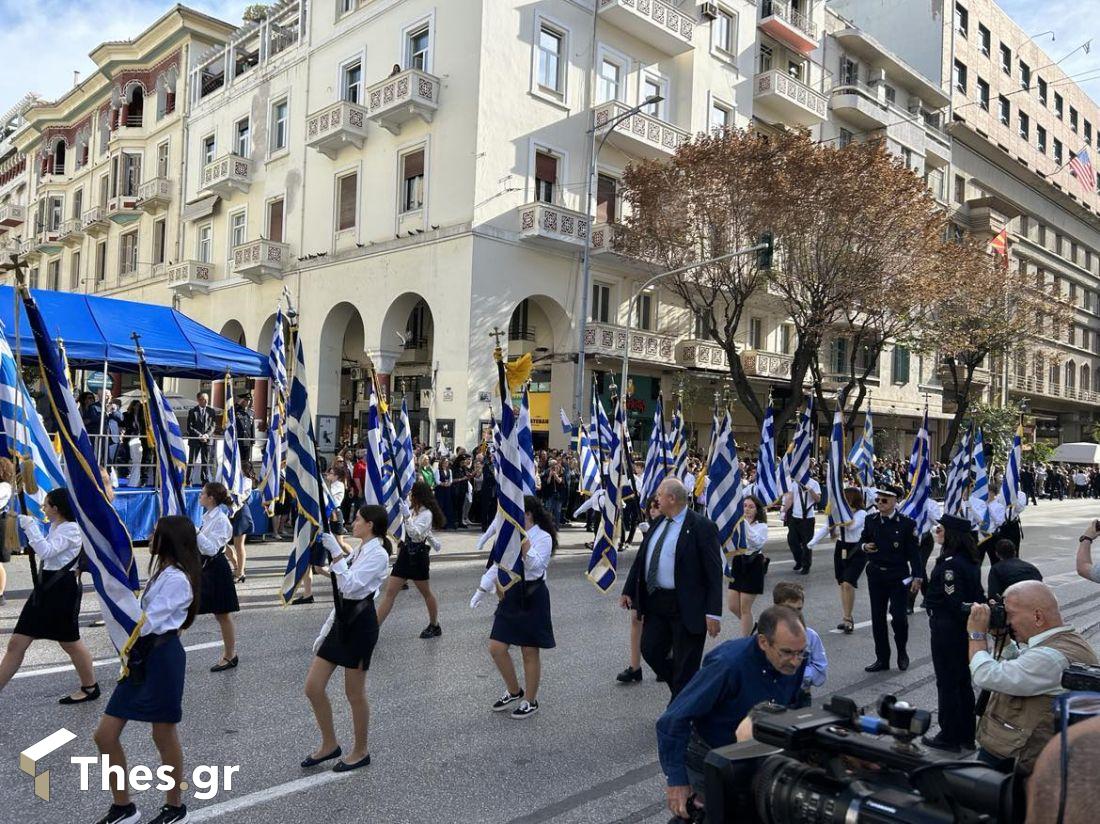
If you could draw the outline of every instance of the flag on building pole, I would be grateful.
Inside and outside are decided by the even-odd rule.
[[[43,387],[59,433],[64,459],[62,466],[65,486],[68,490],[76,521],[83,535],[83,544],[94,586],[101,603],[103,617],[110,639],[118,652],[125,672],[131,646],[138,636],[144,617],[137,594],[140,584],[130,536],[121,518],[108,498],[96,456],[53,341],[49,336],[46,323],[29,291],[20,285],[19,290],[36,344]]]
[[[600,451],[609,456],[602,482],[604,493],[601,500],[597,530],[588,566],[587,578],[603,592],[607,592],[614,583],[617,572],[617,550],[624,494],[631,486],[627,474],[632,472],[626,452],[627,446],[625,414],[625,397],[620,397],[615,407],[615,419],[611,444],[600,444]],[[600,404],[599,415],[605,414]]]
[[[280,303],[277,312],[269,356],[269,367],[271,374],[271,388],[272,410],[264,450],[262,468],[262,501],[265,509],[271,516],[275,505],[282,497],[284,464],[286,459],[286,404],[288,389],[288,382],[283,329],[283,311]]]
[[[309,567],[311,547],[319,532],[322,518],[320,486],[316,456],[316,446],[305,381],[304,353],[300,338],[295,340],[295,366],[287,404],[285,491],[295,502],[295,521],[294,540],[281,588],[283,605],[290,602],[297,587]]]
[[[600,469],[599,463],[591,443],[591,439],[586,426],[582,422],[580,426],[579,437],[580,489],[583,494],[591,495],[601,488]]]
[[[528,383],[523,384],[517,434],[520,451],[520,455],[524,495],[535,495],[537,491],[533,443],[528,388]]]
[[[1005,519],[1009,520],[1018,516],[1019,512],[1020,472],[1022,461],[1022,451],[1023,425],[1019,424],[1006,460],[1006,464],[999,496],[1005,508]]]
[[[501,416],[499,421],[500,437],[498,452],[497,514],[496,519],[499,524],[488,561],[488,566],[496,565],[498,589],[505,591],[523,579],[523,562],[520,552],[520,546],[525,537],[525,508],[523,486],[523,474],[518,436],[519,426],[516,414],[512,406],[512,396],[500,347],[494,349],[494,357],[497,363],[501,403]]]
[[[776,458],[775,437],[774,408],[769,403],[765,413],[761,435],[761,441],[757,465],[755,492],[766,507],[771,505],[778,501],[781,495]]]
[[[964,512],[964,507],[968,497],[967,492],[970,486],[972,450],[971,443],[973,424],[963,434],[949,464],[944,503],[943,514],[962,517]]]
[[[989,243],[989,251],[993,254],[1000,257],[1007,263],[1009,252],[1008,230],[1006,228],[1001,230]]]
[[[1083,148],[1082,150],[1071,158],[1068,163],[1071,173],[1086,192],[1096,192],[1096,177],[1087,148]]]
[[[917,434],[911,454],[910,465],[910,493],[900,507],[901,512],[915,521],[919,535],[923,535],[931,526],[926,506],[931,496],[930,438],[928,427],[928,413],[926,407],[921,427]]]
[[[184,442],[175,413],[154,378],[145,360],[142,348],[138,345],[140,387],[144,401],[147,429],[152,436],[156,466],[157,489],[160,516],[187,516],[183,490],[183,479],[187,464]]]
[[[398,475],[400,496],[404,498],[408,496],[416,479],[415,457],[411,433],[411,427],[408,415],[407,404],[403,397],[395,434],[395,465]]]
[[[847,525],[853,521],[854,515],[850,506],[844,495],[844,474],[845,458],[843,426],[843,414],[838,405],[834,415],[830,439],[830,450],[828,459],[826,480],[827,498],[826,511],[829,527],[837,527]]]
[[[972,457],[971,462],[973,469],[974,479],[970,497],[975,497],[984,504],[984,513],[978,528],[982,534],[989,534],[991,530],[991,519],[988,506],[989,502],[989,484],[984,447],[983,434],[981,428],[977,426],[972,444]]]
[[[224,409],[222,418],[223,432],[222,440],[223,449],[216,480],[225,486],[232,500],[235,510],[247,503],[244,499],[244,480],[236,428],[233,382],[231,374],[227,373],[224,381],[225,391]]]
[[[862,435],[855,442],[848,456],[848,462],[855,467],[862,486],[867,487],[873,486],[874,480],[874,437],[872,411],[869,402],[866,410]]]
[[[653,421],[653,426],[647,452],[642,481],[642,487],[640,491],[643,509],[645,505],[656,493],[657,488],[666,476],[668,461],[668,453],[667,440],[664,430],[663,417],[663,399],[659,396],[656,404]]]
[[[387,434],[383,431],[385,415],[379,409],[378,396],[372,390],[369,401],[368,420],[365,442],[366,446],[366,481],[364,491],[364,497],[367,504],[378,505],[387,511],[389,532],[394,535],[402,534],[402,519],[400,509],[400,498],[394,471],[387,457]]]
[[[710,483],[708,487],[706,509],[707,517],[716,525],[721,549],[725,557],[725,572],[728,578],[731,574],[730,563],[735,555],[743,553],[747,548],[747,533],[744,521],[744,494],[741,470],[730,415],[728,409],[719,424],[714,450],[708,472]]]

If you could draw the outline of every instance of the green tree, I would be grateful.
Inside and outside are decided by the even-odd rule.
[[[969,415],[974,424],[982,429],[983,440],[988,453],[992,455],[994,464],[1003,465],[1020,421],[1021,409],[1016,406],[1004,406],[979,401],[970,404]]]

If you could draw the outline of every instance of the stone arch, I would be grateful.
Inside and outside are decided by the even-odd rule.
[[[230,319],[224,323],[219,334],[224,337],[243,346],[247,346],[246,335],[242,324],[237,319]]]
[[[360,385],[365,376],[364,367],[369,365],[370,359],[365,349],[364,323],[359,310],[350,302],[341,302],[329,309],[321,328],[318,353],[317,416],[336,416],[337,424],[334,436],[337,443],[348,428],[353,432],[357,407],[364,402]],[[332,453],[334,444],[323,441],[322,422],[317,422],[319,450]]]
[[[1090,391],[1091,377],[1091,371],[1089,365],[1083,363],[1080,368],[1080,389],[1083,391]]]
[[[568,314],[558,301],[545,295],[535,294],[522,300],[514,306],[507,323],[510,355],[530,351],[540,355],[551,355],[555,353],[569,351],[571,343],[571,322]]]
[[[1064,369],[1064,385],[1067,390],[1073,390],[1076,385],[1076,376],[1077,372],[1075,363],[1072,359],[1066,362]]]
[[[425,398],[423,392],[430,389],[436,353],[435,342],[436,319],[428,300],[420,293],[408,292],[400,295],[389,306],[383,318],[380,331],[380,348],[371,356],[377,359],[376,365],[385,375],[383,381],[394,403],[400,404],[403,400],[408,408],[412,436],[422,442],[429,442],[431,407],[429,403],[421,403]]]

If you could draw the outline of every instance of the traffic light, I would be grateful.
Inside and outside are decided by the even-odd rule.
[[[757,265],[760,270],[770,270],[772,267],[774,248],[774,235],[770,232],[765,232],[760,235],[757,245],[762,247],[757,252]]]

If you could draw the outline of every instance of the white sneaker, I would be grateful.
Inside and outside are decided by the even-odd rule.
[[[523,698],[525,692],[521,689],[517,694],[512,694],[506,689],[501,698],[492,705],[491,710],[495,712],[499,712],[507,710],[509,706]]]
[[[524,719],[538,712],[539,706],[538,702],[529,702],[525,700],[517,708],[510,713],[511,718],[516,719]]]

